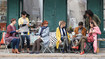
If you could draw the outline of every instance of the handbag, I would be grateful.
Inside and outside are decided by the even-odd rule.
[[[94,42],[94,39],[92,34],[87,34],[90,36],[87,37],[87,41],[90,42]]]

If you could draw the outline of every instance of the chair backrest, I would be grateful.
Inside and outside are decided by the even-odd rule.
[[[56,32],[50,32],[50,46],[52,46],[56,45],[56,40],[57,42],[56,36]]]
[[[5,38],[6,32],[3,32],[2,34],[2,38],[0,42],[1,44],[5,44]]]

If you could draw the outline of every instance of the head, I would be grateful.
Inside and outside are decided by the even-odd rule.
[[[23,18],[26,18],[27,15],[26,11],[22,11],[21,14]]]
[[[78,28],[83,28],[83,22],[79,22],[78,26],[80,27]]]
[[[90,26],[91,28],[95,27],[95,23],[94,22],[90,22]]]
[[[85,12],[85,16],[88,17],[93,17],[94,14],[93,13],[91,10],[86,10]]]
[[[66,26],[66,22],[64,21],[60,21],[59,24],[60,27],[62,28]]]
[[[16,23],[16,19],[12,18],[11,21],[11,22],[14,26]]]
[[[44,20],[46,21],[43,21],[42,26],[43,26],[47,27],[48,25],[48,21]]]

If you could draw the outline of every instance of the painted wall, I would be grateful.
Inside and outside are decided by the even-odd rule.
[[[71,26],[74,28],[78,26],[78,24],[80,21],[84,21],[83,17],[84,13],[87,8],[87,0],[68,0],[67,2],[68,4],[67,5],[68,13],[67,11],[68,15],[68,20],[67,24],[68,22],[68,27]]]

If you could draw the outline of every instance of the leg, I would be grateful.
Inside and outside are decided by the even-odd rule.
[[[35,42],[34,40],[33,49],[32,47],[32,52],[35,52],[36,45],[37,43],[37,39]]]
[[[27,45],[27,52],[29,52],[30,44],[30,36],[28,35],[26,35]]]
[[[42,41],[42,39],[38,39],[37,42],[37,49],[38,53],[40,49],[40,44]]]
[[[30,48],[30,36],[28,35],[26,35],[27,44],[27,48]]]
[[[20,40],[21,39],[16,39],[16,47],[15,52],[19,54],[21,52],[18,51]]]
[[[75,46],[77,46],[81,43],[83,39],[87,39],[86,35],[85,37],[84,35]]]
[[[12,53],[15,53],[15,51],[16,39],[14,39],[10,42],[12,42]]]
[[[22,51],[24,54],[24,47],[25,35],[21,35],[21,37],[22,43],[21,41],[22,45]]]
[[[82,39],[81,44],[81,52],[85,51],[84,50],[84,44],[86,40],[87,39]]]
[[[22,43],[22,49],[24,49],[24,47],[25,35],[21,35]]]
[[[19,47],[20,39],[16,39],[16,43],[17,41],[16,45],[16,49],[20,48]]]
[[[94,49],[94,53],[97,53],[97,36],[94,36],[94,40],[93,45]]]
[[[12,48],[15,49],[16,41],[16,39],[13,39],[12,42]]]

